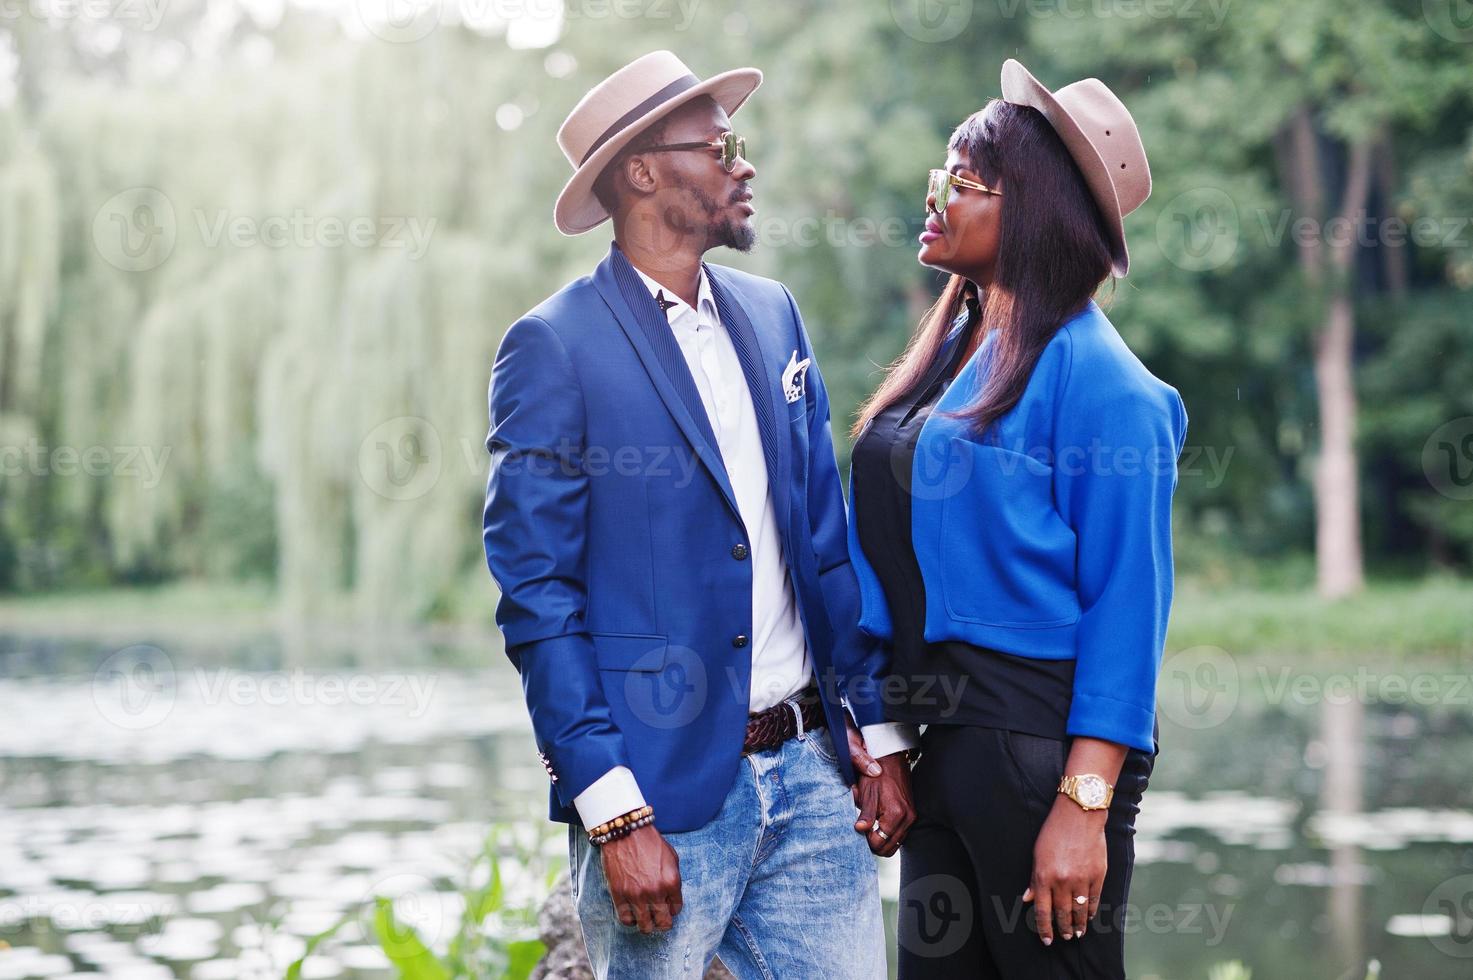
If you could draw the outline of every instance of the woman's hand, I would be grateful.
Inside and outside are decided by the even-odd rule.
[[[1051,945],[1056,932],[1066,940],[1085,935],[1087,921],[1097,913],[1108,862],[1105,834],[1107,810],[1086,811],[1072,800],[1060,794],[1035,843],[1032,879],[1022,898],[1026,902],[1033,902],[1038,933],[1045,945]],[[1087,899],[1083,905],[1076,900],[1080,895]]]

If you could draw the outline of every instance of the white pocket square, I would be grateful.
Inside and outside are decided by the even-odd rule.
[[[782,373],[782,380],[785,398],[787,403],[791,404],[803,397],[806,389],[806,372],[811,362],[811,358],[806,358],[801,361],[797,360],[797,351],[794,350],[787,365]]]

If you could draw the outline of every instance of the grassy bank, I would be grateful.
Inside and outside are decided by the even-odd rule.
[[[1236,587],[1210,587],[1188,580],[1179,585],[1170,620],[1168,651],[1203,645],[1217,646],[1235,654],[1332,654],[1462,658],[1473,657],[1473,579],[1429,578],[1415,581],[1371,583],[1361,595],[1328,603],[1309,590],[1283,590]]]
[[[1179,583],[1171,616],[1168,651],[1209,644],[1236,654],[1330,654],[1457,658],[1473,657],[1473,579],[1429,578],[1420,580],[1372,583],[1359,597],[1328,603],[1306,589],[1218,586],[1187,578]],[[281,624],[276,595],[268,585],[178,583],[158,587],[0,597],[0,632],[67,635],[115,634],[132,629],[220,633],[270,631]],[[488,585],[485,606],[474,620],[411,627],[442,637],[488,633],[493,603]],[[331,625],[338,630],[352,630],[352,622],[334,615]]]
[[[154,586],[0,596],[0,631],[61,636],[109,636],[132,631],[156,631],[188,633],[209,629],[223,635],[271,630],[277,620],[277,598],[273,588],[265,583],[216,583],[190,581]]]

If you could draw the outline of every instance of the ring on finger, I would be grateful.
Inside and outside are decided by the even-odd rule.
[[[876,826],[875,831],[876,835],[882,839],[887,841],[890,839],[888,834],[886,834],[883,830]]]
[[[1074,898],[1075,903],[1079,905],[1083,905],[1087,904],[1088,900],[1087,896],[1079,895]]]

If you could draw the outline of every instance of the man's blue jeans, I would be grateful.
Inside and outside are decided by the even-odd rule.
[[[604,876],[598,848],[589,844],[582,827],[570,826],[570,860],[573,895],[595,976],[603,980],[683,980],[700,977],[716,954],[739,980],[882,980],[887,975],[884,933],[875,859],[853,824],[857,816],[850,790],[838,772],[832,741],[824,729],[814,729],[771,750],[746,756],[716,818],[698,830],[664,835],[679,857],[683,908],[670,931],[646,935],[617,921]]]

